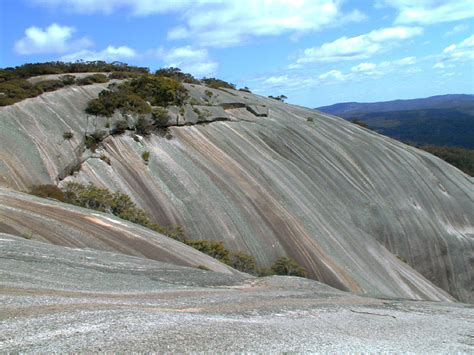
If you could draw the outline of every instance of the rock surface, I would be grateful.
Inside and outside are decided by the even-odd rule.
[[[0,109],[0,186],[21,190],[33,184],[67,181],[89,182],[127,193],[159,223],[182,225],[190,238],[223,240],[229,249],[246,251],[255,256],[260,265],[268,266],[279,256],[288,255],[306,268],[311,277],[342,290],[376,296],[449,301],[451,296],[435,287],[432,282],[461,301],[473,302],[474,208],[474,180],[434,156],[364,129],[337,118],[248,93],[231,90],[214,90],[198,85],[187,85],[191,95],[200,105],[209,104],[216,116],[222,116],[222,107],[229,118],[224,121],[169,128],[174,138],[170,140],[158,135],[136,139],[129,134],[106,137],[99,152],[109,157],[111,164],[82,153],[84,132],[107,124],[105,119],[87,117],[83,111],[87,101],[103,89],[105,85],[91,85],[82,88],[73,87],[46,94]],[[256,116],[246,106],[267,108],[267,116]],[[140,155],[145,151],[151,152],[150,162],[145,165]],[[66,172],[82,162],[80,171],[68,177]],[[67,129],[75,134],[69,142],[61,137]],[[205,121],[212,121],[212,111]]]
[[[111,215],[85,209],[0,188],[0,229],[14,235],[20,236],[28,240],[34,240],[68,247],[109,251],[190,267],[200,267],[221,273],[239,275],[241,273],[194,249],[170,238],[135,224],[122,220]]]
[[[360,352],[471,353],[474,349],[473,329],[474,309],[469,305],[391,300],[381,300],[356,296],[310,280],[292,277],[273,277],[256,279],[183,267],[107,252],[66,248],[24,239],[0,233],[0,352],[183,352],[196,351],[229,352],[245,351],[260,352]]]

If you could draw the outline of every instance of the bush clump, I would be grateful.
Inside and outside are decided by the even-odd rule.
[[[223,88],[231,89],[235,90],[236,88],[235,84],[230,83],[220,79],[214,78],[203,78],[202,80],[208,87],[216,89]]]
[[[73,134],[71,131],[68,131],[63,133],[63,137],[65,140],[69,140],[72,139],[74,135]]]
[[[109,81],[107,75],[106,75],[98,73],[90,75],[80,78],[76,79],[76,84],[81,86],[94,84],[97,83],[105,83]]]
[[[168,123],[170,117],[168,112],[165,108],[161,107],[154,107],[152,111],[152,118],[154,122],[157,127],[165,127]]]
[[[174,67],[171,67],[167,68],[163,68],[156,71],[154,75],[159,76],[167,77],[173,79],[177,81],[194,84],[198,84],[201,82],[200,81],[193,77],[191,74],[182,72],[181,69]]]
[[[44,80],[35,85],[39,91],[44,92],[54,91],[61,88],[65,86],[64,82],[61,80]]]
[[[121,62],[108,63],[101,61],[94,61],[90,62],[82,62],[70,63],[58,62],[36,63],[30,63],[15,67],[0,69],[0,106],[10,105],[25,99],[37,96],[44,92],[52,91],[65,86],[72,85],[76,82],[75,76],[68,73],[95,72],[111,72],[119,76],[121,75],[117,73],[128,73],[135,75],[145,75],[149,73],[148,68],[133,67]],[[108,77],[102,74],[94,74],[76,81],[80,85],[86,85],[101,82],[108,82]],[[40,82],[34,85],[25,80],[39,75],[65,74],[60,76],[58,80],[47,80]]]
[[[22,100],[40,95],[42,92],[38,87],[34,86],[26,80],[22,79],[17,79],[4,82],[0,82],[0,106],[4,106],[13,104]]]
[[[31,194],[39,197],[46,198],[50,198],[55,199],[59,201],[65,202],[66,198],[64,193],[60,188],[55,185],[48,184],[45,184],[41,185],[36,185],[32,186],[29,192]]]
[[[241,252],[234,252],[230,253],[229,258],[230,262],[229,265],[238,270],[247,273],[254,275],[258,274],[255,258],[251,255],[240,251]]]
[[[106,136],[106,132],[102,131],[98,131],[86,136],[85,139],[85,145],[87,149],[89,149],[94,152],[98,147],[100,143]]]
[[[287,257],[279,257],[274,263],[271,268],[274,273],[278,275],[295,276],[306,277],[306,270],[302,267],[294,260]]]
[[[225,247],[223,241],[209,240],[187,240],[185,243],[190,246],[226,264],[230,265],[230,252]]]
[[[352,123],[364,128],[369,129],[369,128],[368,124],[363,121],[358,119],[354,119],[353,121],[352,119]]]
[[[144,151],[142,154],[142,158],[146,164],[147,162],[148,164],[150,157],[150,152],[148,151]]]
[[[165,107],[169,105],[181,105],[187,97],[187,92],[181,83],[173,79],[166,77],[159,77],[150,75],[139,77],[118,85],[113,85],[107,90],[102,91],[97,99],[91,100],[86,109],[86,113],[95,115],[99,115],[108,117],[112,116],[115,110],[120,110],[124,113],[128,113],[147,114],[152,112],[150,105]]]
[[[72,85],[74,84],[76,79],[74,75],[67,74],[59,77],[60,81],[61,80],[65,86]]]

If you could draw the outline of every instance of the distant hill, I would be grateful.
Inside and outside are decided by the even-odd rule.
[[[474,148],[474,95],[443,95],[410,100],[400,100],[370,103],[342,103],[316,108],[320,111],[342,117],[351,121],[356,119],[364,122],[372,129],[380,133],[399,140],[419,144],[430,144]]]

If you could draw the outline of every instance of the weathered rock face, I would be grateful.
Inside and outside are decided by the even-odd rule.
[[[84,133],[92,125],[105,125],[105,120],[88,118],[83,112],[86,102],[103,88],[100,84],[86,87],[65,89],[0,109],[0,125],[1,185],[16,189],[24,189],[31,184],[56,182],[70,164],[84,161],[79,171],[64,181],[90,182],[127,193],[159,223],[182,225],[190,238],[223,240],[230,250],[244,250],[255,256],[260,265],[270,265],[277,256],[287,255],[295,259],[306,268],[311,277],[343,290],[388,297],[404,297],[416,299],[447,300],[449,296],[434,286],[431,282],[463,301],[473,301],[474,199],[473,179],[431,155],[348,123],[341,119],[243,92],[228,90],[213,90],[197,85],[187,86],[193,98],[204,101],[206,89],[214,93],[208,102],[210,108],[200,121],[192,117],[187,108],[182,116],[175,110],[178,123],[196,125],[170,128],[174,138],[170,140],[157,135],[135,140],[128,134],[107,137],[97,155],[105,154],[112,163],[80,154]],[[74,131],[75,138],[66,142],[61,135],[66,130]],[[152,153],[148,165],[140,157],[145,150]],[[400,261],[393,253],[405,259],[408,264]],[[208,123],[214,117],[220,121]]]
[[[91,249],[114,252],[194,268],[200,267],[220,273],[229,274],[241,279],[250,276],[240,273],[228,266],[184,244],[140,226],[120,219],[110,215],[85,209],[70,205],[48,200],[17,192],[0,188],[0,230],[25,239],[48,243],[72,248]]]

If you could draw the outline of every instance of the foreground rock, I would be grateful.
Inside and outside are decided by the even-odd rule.
[[[12,352],[171,351],[175,352],[194,351],[319,351],[472,352],[474,348],[472,333],[474,318],[474,309],[468,305],[419,302],[382,300],[361,297],[339,291],[315,281],[291,277],[273,277],[258,279],[181,267],[144,259],[105,252],[66,248],[0,234],[0,352]]]

